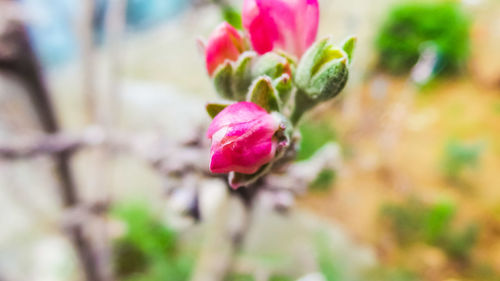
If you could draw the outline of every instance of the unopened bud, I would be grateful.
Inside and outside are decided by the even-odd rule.
[[[314,44],[304,55],[297,68],[296,83],[299,89],[308,96],[308,98],[316,102],[328,100],[336,96],[344,87],[347,81],[348,75],[348,54],[340,48],[332,44],[330,38],[326,38]]]

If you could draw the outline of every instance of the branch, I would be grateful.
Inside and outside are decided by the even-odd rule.
[[[182,142],[173,142],[160,134],[146,132],[134,134],[115,132],[106,134],[102,127],[90,127],[77,134],[58,133],[35,137],[26,137],[7,142],[0,142],[0,159],[11,160],[23,160],[36,157],[56,155],[62,153],[71,155],[85,149],[100,147],[113,151],[128,153],[146,162],[163,175],[180,176],[193,172],[209,175],[208,166],[208,154],[204,143],[199,140],[189,140]]]
[[[42,72],[25,27],[24,23],[8,16],[0,18],[1,24],[5,24],[5,29],[1,30],[0,35],[0,50],[2,50],[0,68],[2,70],[11,72],[20,78],[23,84],[28,90],[29,97],[40,121],[42,127],[45,132],[49,134],[56,134],[59,130],[59,126],[48,89],[45,84]],[[56,171],[60,184],[60,190],[62,202],[65,208],[71,208],[79,203],[77,188],[73,176],[70,165],[70,159],[71,153],[65,149],[59,152],[52,154],[56,165]],[[94,255],[95,255],[90,239],[84,235],[83,226],[77,225],[69,230],[71,239],[84,269],[87,281],[98,281],[102,280],[99,275],[95,261]],[[4,155],[8,156],[25,155],[35,154],[39,151],[48,150],[55,150],[49,143],[45,143],[45,146],[40,146],[35,149],[28,149],[16,154],[16,150],[2,149]],[[0,9],[6,9],[15,4],[15,1],[4,1],[0,3]],[[66,144],[65,147],[70,147],[73,145]]]

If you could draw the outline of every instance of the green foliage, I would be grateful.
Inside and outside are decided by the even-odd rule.
[[[415,273],[411,271],[404,268],[396,267],[380,267],[371,272],[370,273],[370,278],[367,280],[380,281],[419,281],[420,279]]]
[[[135,203],[134,204],[118,206],[113,212],[114,216],[124,222],[127,230],[125,235],[117,240],[113,244],[113,251],[114,267],[115,273],[119,280],[134,281],[138,281],[142,280],[146,281],[175,281],[188,280],[193,263],[192,259],[179,251],[177,242],[178,242],[176,233],[162,224],[160,220],[155,217],[145,204]]]
[[[457,259],[466,259],[477,241],[478,229],[473,223],[462,229],[454,229],[452,225],[456,211],[456,206],[453,202],[445,200],[432,204],[426,204],[413,198],[402,204],[388,204],[383,206],[381,214],[384,219],[389,222],[389,225],[400,243],[406,245],[415,242],[422,241],[434,246],[440,248],[450,256]]]
[[[396,238],[401,244],[407,244],[419,240],[423,235],[423,226],[425,219],[425,207],[423,203],[415,198],[411,198],[404,204],[387,204],[382,207],[381,215],[384,219],[388,220]]]
[[[471,268],[467,271],[465,275],[468,277],[467,280],[471,280],[492,281],[499,281],[500,279],[500,272],[496,271],[492,265],[485,263],[475,263],[477,264],[473,264]]]
[[[461,68],[468,56],[469,50],[469,29],[470,23],[458,2],[430,2],[412,1],[394,6],[381,28],[376,39],[376,46],[379,56],[379,63],[381,67],[395,74],[409,71],[419,59],[422,44],[432,44],[436,46],[440,59],[441,68],[445,72],[453,72]]]
[[[246,274],[233,274],[224,280],[227,281],[255,281],[255,279],[252,275]],[[272,281],[292,281],[295,280],[291,278],[286,276],[280,275],[276,275],[271,277],[267,280]]]
[[[442,241],[442,248],[451,256],[460,259],[464,260],[468,258],[470,252],[476,243],[478,235],[479,230],[476,224],[471,224],[464,229],[460,231],[451,232],[446,235]]]
[[[336,177],[336,171],[331,169],[325,169],[320,172],[316,178],[311,184],[310,186],[311,190],[320,191],[326,191],[330,189],[335,181]]]
[[[309,158],[319,149],[324,145],[329,142],[335,141],[337,138],[336,132],[333,129],[328,123],[324,122],[309,122],[305,121],[300,124],[299,128],[302,138],[300,144],[300,148],[297,156],[297,160],[305,160]]]
[[[454,216],[456,211],[456,207],[453,202],[447,201],[441,201],[428,208],[424,223],[424,228],[426,240],[433,244],[438,243],[441,238],[445,236],[447,231]]]
[[[255,279],[252,275],[246,274],[231,274],[229,277],[225,278],[225,281],[254,281]]]
[[[270,281],[292,281],[295,280],[287,276],[279,275],[274,275],[276,276],[272,276],[269,280]]]
[[[479,144],[464,144],[454,140],[447,142],[445,147],[441,166],[443,174],[450,180],[454,181],[458,181],[462,177],[465,170],[468,169],[477,167],[479,160],[480,155],[482,151],[482,146]]]
[[[338,260],[332,253],[328,244],[329,239],[327,233],[319,232],[316,242],[317,260],[319,267],[320,271],[323,275],[327,281],[339,281],[343,280],[341,272],[341,268],[339,268]]]

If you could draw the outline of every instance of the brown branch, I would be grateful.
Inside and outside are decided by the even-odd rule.
[[[2,20],[6,27],[0,35],[1,62],[0,66],[2,70],[8,71],[18,76],[21,80],[28,90],[29,97],[40,121],[42,127],[45,132],[50,134],[57,133],[60,129],[49,93],[45,84],[40,66],[31,45],[27,32],[23,23],[17,20],[9,19],[7,14]],[[75,183],[70,166],[70,153],[67,149],[54,154],[54,159],[56,166],[56,172],[60,182],[60,190],[63,204],[66,208],[70,208],[78,204],[79,200]],[[83,267],[87,280],[92,281],[100,281],[101,279],[98,274],[91,242],[84,234],[84,231],[81,225],[76,225],[70,228],[69,233]],[[14,5],[14,1],[1,2],[3,9],[10,5]],[[27,151],[26,156],[38,150]],[[9,155],[9,150],[3,152]],[[13,152],[10,156],[15,156]]]
[[[81,140],[58,135],[49,135],[49,136],[40,138],[40,139],[23,143],[23,141],[19,141],[15,143],[8,143],[0,144],[0,158],[10,160],[32,158],[43,155],[66,154],[71,153],[81,148],[83,144]]]
[[[26,136],[9,142],[0,142],[0,159],[11,160],[24,160],[36,157],[57,155],[62,153],[73,154],[83,149],[87,149],[100,147],[106,150],[130,154],[147,163],[163,175],[181,176],[191,172],[200,173],[206,175],[210,175],[208,168],[208,155],[206,147],[201,143],[192,141],[175,143],[165,138],[158,134],[144,133],[140,133],[132,134],[115,132],[107,135],[101,127],[89,127],[79,134],[70,134],[60,133],[34,137],[30,136]]]

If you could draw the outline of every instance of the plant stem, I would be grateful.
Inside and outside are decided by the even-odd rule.
[[[291,121],[293,126],[296,126],[299,122],[304,113],[313,108],[316,103],[308,97],[306,93],[299,89],[298,88],[295,94],[295,106],[290,117],[290,121]]]

